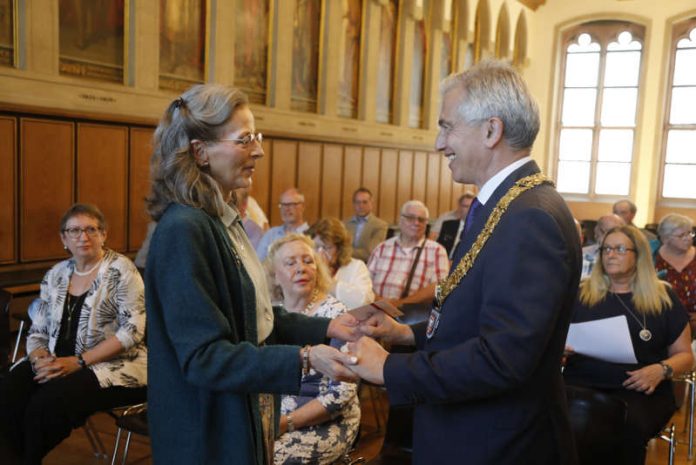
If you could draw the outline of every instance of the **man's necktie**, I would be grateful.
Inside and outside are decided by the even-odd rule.
[[[477,212],[482,205],[479,201],[478,198],[474,198],[472,203],[467,214],[464,227],[462,233],[460,237],[460,242],[466,233],[470,230],[473,223],[476,217]]]

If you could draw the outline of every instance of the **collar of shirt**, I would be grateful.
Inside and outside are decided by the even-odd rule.
[[[235,221],[242,221],[238,211],[230,205],[226,204],[225,203],[222,216],[220,218],[224,225],[229,228],[233,225]]]
[[[296,228],[289,228],[284,225],[282,226],[284,234],[295,233],[304,233],[309,227],[308,223],[306,222],[305,222]]]
[[[353,217],[353,221],[359,224],[362,223],[366,223],[370,215],[369,213],[368,215],[364,216],[360,216],[356,215]]]
[[[532,156],[527,156],[516,161],[502,169],[498,172],[485,183],[477,195],[479,202],[483,205],[485,205],[490,197],[500,184],[504,181],[507,176],[520,167],[532,160]]]
[[[428,238],[424,237],[415,245],[410,247],[404,247],[401,242],[401,238],[399,234],[396,238],[396,244],[400,250],[404,252],[405,254],[409,254],[413,252],[416,248],[420,247],[424,247],[425,244],[427,239]]]

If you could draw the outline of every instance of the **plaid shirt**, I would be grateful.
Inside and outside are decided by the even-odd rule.
[[[374,292],[378,295],[390,299],[399,299],[406,283],[417,252],[417,247],[403,248],[400,244],[397,236],[380,243],[373,251],[368,262],[368,267],[372,279]],[[419,289],[445,278],[449,269],[449,262],[446,251],[440,244],[431,240],[426,240],[412,279],[408,295],[412,294]]]

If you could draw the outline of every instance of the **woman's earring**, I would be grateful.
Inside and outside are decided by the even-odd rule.
[[[65,245],[64,244],[63,249],[67,251],[68,249],[69,248]]]

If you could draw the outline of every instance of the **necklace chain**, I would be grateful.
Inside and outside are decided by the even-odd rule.
[[[642,323],[632,310],[624,303],[617,293],[611,292],[621,305],[638,323],[642,328],[639,332],[639,336],[643,341],[647,342],[652,338],[652,334],[647,328],[647,324],[646,317],[644,313],[642,315],[643,319]]]
[[[319,291],[315,288],[313,291],[309,302],[303,310],[302,313],[306,315],[308,315],[311,309],[317,300],[319,295]]]

